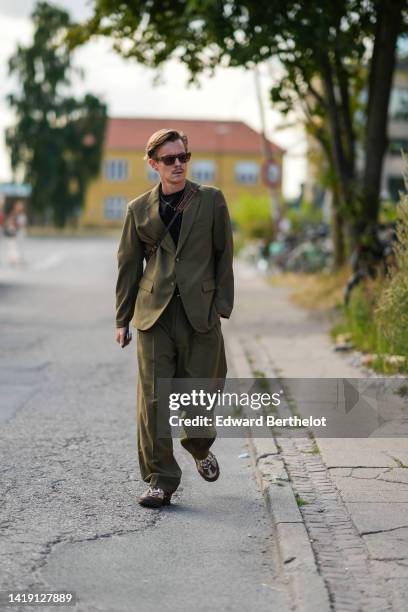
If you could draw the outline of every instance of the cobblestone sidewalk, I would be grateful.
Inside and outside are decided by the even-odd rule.
[[[408,441],[404,437],[392,439],[332,438],[314,440],[302,438],[255,439],[253,446],[261,485],[271,510],[281,551],[282,570],[291,584],[296,608],[304,610],[325,609],[339,611],[406,610],[408,597]],[[245,377],[262,375],[266,377],[360,378],[366,375],[349,360],[333,352],[327,334],[328,322],[289,305],[287,290],[268,286],[263,279],[238,262],[236,271],[237,285],[237,304],[233,319],[224,324],[224,332],[230,356],[232,376]],[[289,406],[283,406],[282,417],[290,413]]]

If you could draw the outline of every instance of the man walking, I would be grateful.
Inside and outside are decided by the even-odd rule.
[[[157,392],[157,379],[186,378],[225,379],[227,369],[220,317],[229,318],[233,307],[234,284],[232,267],[233,249],[231,225],[227,206],[221,191],[213,187],[201,186],[186,179],[187,164],[191,155],[186,134],[173,129],[162,129],[151,136],[146,147],[146,157],[149,164],[160,175],[160,183],[150,191],[138,197],[128,205],[118,252],[118,276],[116,288],[116,340],[124,348],[131,340],[128,328],[131,318],[137,330],[138,382],[137,403],[138,456],[142,478],[149,486],[138,502],[143,506],[158,507],[169,503],[180,482],[181,470],[173,455],[172,436],[158,437],[159,410]],[[180,444],[194,457],[199,474],[210,483],[220,475],[217,459],[209,449],[215,440],[215,429],[209,427],[205,436],[195,437],[186,430]]]

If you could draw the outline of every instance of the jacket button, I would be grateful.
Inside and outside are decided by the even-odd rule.
[[[172,286],[174,286],[174,282],[172,280],[171,285]]]
[[[178,262],[181,260],[177,257],[175,261]]]

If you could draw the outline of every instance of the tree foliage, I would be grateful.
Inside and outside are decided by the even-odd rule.
[[[34,34],[32,44],[25,47],[20,45],[9,61],[9,72],[18,79],[18,91],[8,96],[8,101],[17,118],[16,124],[6,130],[6,141],[11,157],[11,164],[15,173],[22,169],[24,180],[33,186],[29,209],[39,218],[48,218],[51,212],[54,222],[59,226],[65,225],[66,221],[77,214],[81,208],[89,179],[99,172],[106,121],[106,107],[94,95],[86,94],[83,99],[77,99],[68,93],[74,71],[72,64],[72,52],[63,40],[71,24],[68,13],[41,1],[33,11]]]
[[[274,233],[274,229],[271,217],[271,208],[270,198],[266,196],[262,196],[254,197],[249,194],[242,194],[234,204],[232,214],[234,221],[238,224],[241,234],[246,238],[254,239],[255,238],[272,239]]]
[[[302,108],[308,121],[325,142],[325,150],[335,171],[338,207],[357,231],[376,220],[378,212],[380,177],[386,142],[387,111],[395,62],[396,38],[408,32],[406,0],[340,0],[333,2],[326,0],[136,0],[121,4],[114,0],[94,0],[94,15],[87,23],[77,25],[69,35],[71,45],[82,44],[95,34],[111,37],[115,49],[127,58],[133,58],[149,67],[160,68],[169,58],[177,58],[188,68],[191,81],[204,72],[212,72],[219,66],[242,66],[249,68],[270,58],[277,58],[285,70],[270,92],[272,101],[284,113]],[[358,143],[359,131],[363,131],[361,152]]]

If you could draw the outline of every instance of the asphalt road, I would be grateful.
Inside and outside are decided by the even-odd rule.
[[[15,271],[0,267],[0,425],[1,429],[0,566],[0,589],[73,590],[78,596],[77,610],[91,612],[174,610],[214,611],[223,610],[289,610],[286,589],[277,577],[275,544],[249,459],[238,457],[247,450],[245,439],[219,439],[213,447],[221,463],[222,476],[213,485],[201,480],[190,457],[175,441],[176,455],[183,470],[183,480],[173,505],[158,511],[140,508],[136,500],[145,487],[137,468],[135,418],[136,368],[135,341],[124,351],[114,341],[114,297],[116,241],[109,239],[30,239],[26,246],[27,268]]]

